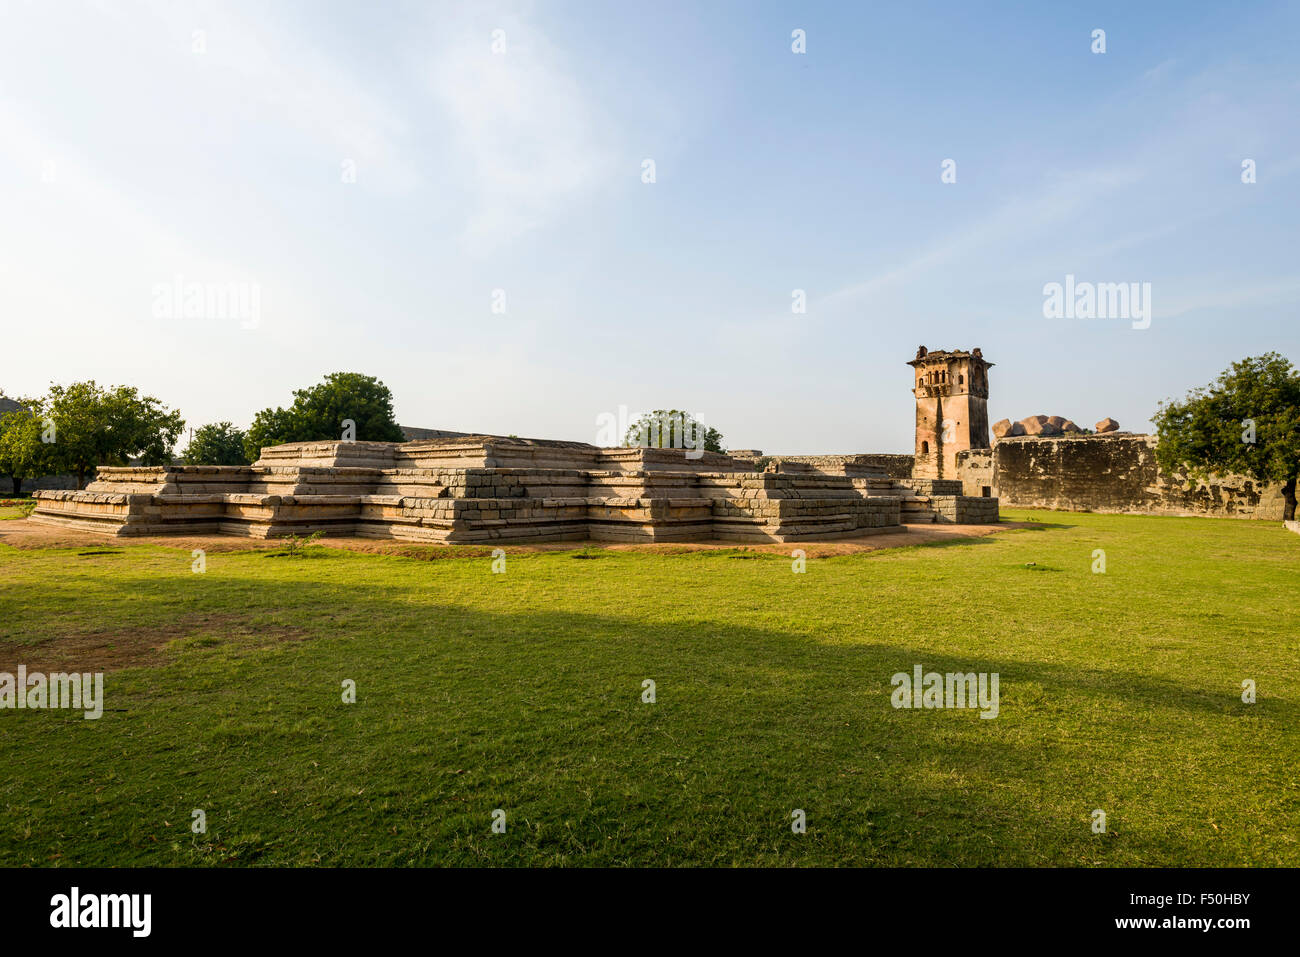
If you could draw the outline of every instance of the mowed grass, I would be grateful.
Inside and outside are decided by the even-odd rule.
[[[323,550],[302,560],[249,552],[208,553],[206,573],[192,573],[190,551],[139,545],[21,551],[0,545],[0,653],[8,662],[48,659],[63,641],[167,644],[152,665],[108,672],[102,719],[51,711],[0,711],[0,865],[1300,865],[1300,617],[1296,610],[1300,539],[1274,523],[1004,511],[1004,518],[1043,521],[1046,527],[943,545],[808,560],[806,574],[793,574],[790,557],[737,550],[662,554],[605,551],[510,554],[505,574],[493,574],[486,550],[428,550],[434,560]],[[976,710],[894,710],[890,676],[919,664],[927,670],[1000,673],[1000,715],[983,721]],[[206,811],[207,834],[191,833],[192,809]],[[1257,682],[1258,703],[1242,702],[1242,680]],[[341,702],[343,680],[356,681],[357,703]],[[793,810],[806,811],[807,833],[791,832]],[[1107,833],[1093,834],[1093,809],[1106,811]],[[505,810],[506,833],[491,833],[493,810]],[[656,703],[642,703],[643,680],[656,682]],[[1094,549],[1105,550],[1106,574],[1093,574]]]

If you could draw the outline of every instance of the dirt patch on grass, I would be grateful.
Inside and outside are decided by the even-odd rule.
[[[251,550],[275,550],[284,548],[284,541],[276,539],[253,539],[219,535],[198,535],[121,537],[40,524],[25,520],[0,521],[0,543],[21,549],[57,548],[104,549],[116,550],[133,545],[148,544],[189,550],[201,548],[209,552],[221,552]]]
[[[1015,522],[1004,522],[994,525],[917,524],[903,526],[903,530],[886,532],[852,539],[823,542],[808,541],[762,544],[744,544],[721,542],[636,545],[612,544],[602,546],[617,551],[646,551],[654,553],[669,554],[703,550],[731,549],[751,553],[777,554],[788,557],[793,549],[802,549],[808,558],[819,558],[854,554],[892,548],[983,537],[1011,529],[1035,527],[1035,523]]]
[[[495,548],[503,548],[508,555],[585,549],[673,554],[704,550],[728,549],[787,555],[794,549],[802,549],[810,559],[985,536],[1012,529],[1042,527],[1040,522],[1001,522],[995,525],[915,524],[893,531],[846,540],[758,544],[741,544],[730,542],[635,544],[578,541],[516,545],[457,545],[423,544],[345,537],[323,537],[315,544],[360,553],[427,559],[490,557]],[[279,539],[253,539],[218,535],[130,537],[120,538],[20,521],[0,522],[0,543],[22,549],[63,547],[116,549],[145,544],[188,550],[199,548],[212,552],[284,550],[284,541]]]
[[[245,616],[225,613],[188,614],[162,624],[131,625],[116,629],[75,632],[32,644],[0,642],[0,671],[14,673],[19,665],[25,665],[28,671],[52,672],[65,671],[96,672],[165,664],[183,651],[193,648],[234,646],[243,649],[254,650],[306,639],[310,635],[303,629],[254,624]]]

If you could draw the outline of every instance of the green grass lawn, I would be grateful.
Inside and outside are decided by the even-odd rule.
[[[149,663],[107,673],[102,719],[55,711],[0,711],[0,865],[629,865],[1300,865],[1300,538],[1275,523],[1008,511],[1003,517],[1048,525],[950,544],[808,560],[806,574],[793,574],[789,557],[733,550],[666,554],[596,551],[511,554],[505,574],[493,574],[484,550],[429,550],[437,561],[327,550],[299,560],[252,552],[208,553],[206,573],[192,574],[190,551],[114,542],[90,549],[0,550],[0,655],[8,666],[55,657],[59,648],[168,643]],[[1000,716],[983,721],[976,710],[894,710],[890,676],[919,664],[927,670],[1000,673]],[[206,810],[207,834],[190,832],[193,808]],[[1257,681],[1258,703],[1242,703],[1242,680]],[[807,833],[791,833],[792,810],[806,811]],[[1107,812],[1107,834],[1092,833],[1092,810]],[[656,704],[641,703],[643,679],[656,681]],[[356,681],[357,703],[341,702],[343,679]],[[506,833],[492,834],[492,812],[506,811]],[[1091,572],[1096,548],[1105,549],[1106,574]]]

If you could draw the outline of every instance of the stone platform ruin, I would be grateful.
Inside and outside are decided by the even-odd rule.
[[[253,466],[102,467],[85,491],[41,491],[31,521],[112,535],[225,534],[260,538],[312,533],[435,543],[532,543],[566,541],[653,542],[785,542],[842,539],[904,529],[903,522],[992,523],[998,520],[997,499],[962,496],[961,480],[892,478],[867,455],[779,458],[757,472],[754,461],[717,453],[651,448],[601,448],[583,443],[462,435],[409,442],[309,442],[267,447]]]

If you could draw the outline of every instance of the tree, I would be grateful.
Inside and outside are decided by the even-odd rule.
[[[44,412],[55,428],[52,452],[60,467],[76,474],[78,487],[84,489],[87,471],[98,466],[125,465],[135,458],[146,466],[170,464],[172,450],[185,424],[178,411],[166,409],[156,397],[141,396],[135,387],[119,386],[106,390],[89,380],[64,387],[53,384],[43,404]]]
[[[260,454],[260,449],[265,446],[270,446],[300,440],[292,437],[296,435],[297,431],[292,413],[282,408],[268,408],[258,412],[245,436],[245,453],[247,458],[254,461]]]
[[[699,448],[699,439],[703,437],[703,450],[722,453],[722,435],[718,430],[707,427],[692,415],[678,410],[660,410],[644,414],[629,429],[624,439],[625,446],[635,447],[676,448]]]
[[[191,465],[249,465],[251,460],[246,454],[245,444],[247,435],[243,430],[233,427],[231,422],[227,421],[201,426],[193,434],[189,444],[182,454],[184,461]]]
[[[257,458],[262,447],[293,442],[339,440],[345,436],[345,421],[350,419],[354,427],[346,437],[360,441],[405,442],[405,435],[393,416],[391,391],[377,378],[357,373],[331,373],[321,384],[294,392],[294,401],[290,409],[268,408],[257,413],[245,439],[245,448],[250,459]]]
[[[20,495],[23,479],[36,478],[55,472],[56,463],[51,444],[41,441],[44,432],[40,400],[25,399],[19,401],[19,407],[0,414],[0,474],[10,474],[12,481],[12,494]]]
[[[1300,474],[1300,375],[1288,360],[1273,351],[1258,357],[1249,357],[1235,363],[1207,387],[1195,389],[1183,400],[1161,405],[1153,419],[1158,429],[1157,461],[1164,471],[1186,470],[1192,481],[1205,480],[1210,472],[1246,474],[1260,483],[1281,483],[1287,521],[1295,518],[1297,478]]]

